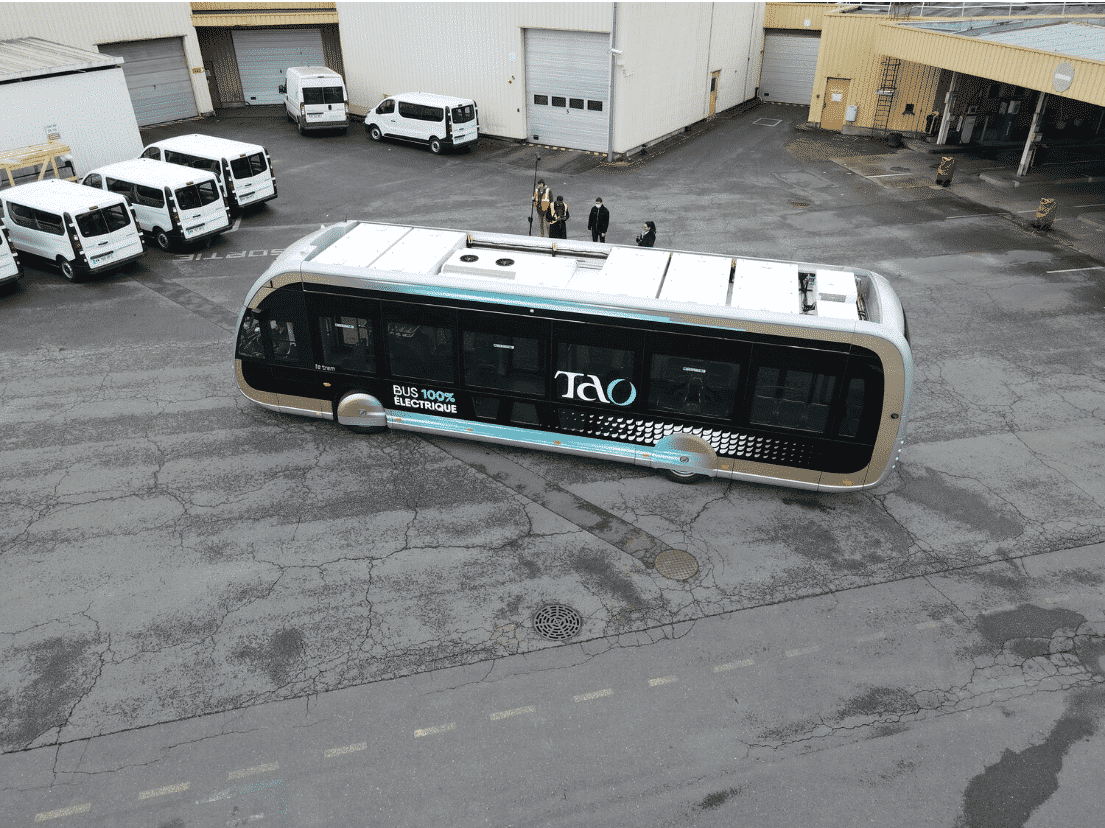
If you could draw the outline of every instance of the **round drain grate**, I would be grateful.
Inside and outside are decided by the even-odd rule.
[[[556,641],[564,641],[577,634],[582,627],[583,619],[579,612],[569,606],[557,604],[551,604],[543,607],[536,612],[533,617],[533,624],[536,631],[545,638]]]
[[[479,257],[477,255],[469,254],[465,254],[460,257],[460,261],[467,263],[478,261]]]
[[[655,567],[658,572],[665,577],[676,580],[686,580],[695,575],[699,570],[699,566],[695,557],[685,551],[671,549],[660,553],[655,560]]]
[[[496,265],[503,267],[507,267],[512,266],[515,262],[515,260],[508,258],[501,258],[496,260]]]

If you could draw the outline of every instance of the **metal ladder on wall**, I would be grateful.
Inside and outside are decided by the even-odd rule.
[[[884,57],[882,62],[883,72],[882,79],[877,94],[878,98],[874,116],[873,129],[877,132],[886,130],[896,94],[896,83],[901,62],[899,58]]]

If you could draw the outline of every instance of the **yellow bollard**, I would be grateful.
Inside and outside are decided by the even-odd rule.
[[[1058,212],[1058,205],[1056,200],[1048,198],[1042,198],[1039,204],[1032,226],[1038,229],[1045,230],[1051,229],[1053,221],[1057,218]]]
[[[950,185],[956,168],[956,161],[954,157],[942,157],[937,171],[936,184],[946,187]]]

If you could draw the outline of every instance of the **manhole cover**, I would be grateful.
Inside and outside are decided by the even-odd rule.
[[[583,619],[579,612],[569,606],[557,604],[551,604],[543,607],[536,612],[533,617],[533,624],[536,631],[545,638],[556,641],[564,641],[577,634],[582,627]]]
[[[685,551],[672,549],[662,552],[655,558],[655,567],[658,572],[665,577],[676,580],[687,580],[699,571],[699,566],[695,557]]]

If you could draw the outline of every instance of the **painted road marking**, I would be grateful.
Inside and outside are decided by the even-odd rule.
[[[1079,272],[1092,270],[1105,269],[1105,266],[1090,266],[1092,267],[1087,267],[1072,269],[1055,270],[1047,271],[1045,272],[1051,274],[1056,273]]]
[[[919,623],[915,625],[917,630],[923,630],[935,628],[940,626],[945,622],[942,620],[931,620],[925,622]]]
[[[870,635],[859,637],[855,639],[857,643],[863,643],[886,638],[886,633],[881,631]]]
[[[228,234],[235,232],[239,229],[241,222],[241,216],[239,216],[234,222],[231,228],[225,231],[223,235]]]
[[[821,649],[820,645],[813,645],[808,647],[784,651],[787,658],[800,656],[813,653],[818,651]]]
[[[86,803],[77,806],[41,813],[35,815],[35,822],[39,822],[52,819],[59,818],[82,813],[87,813],[91,807],[91,803]]]
[[[677,677],[673,675],[649,680],[649,686],[652,687],[670,683],[678,681]]]
[[[246,777],[275,771],[279,769],[279,763],[272,763],[240,770],[232,771],[228,775],[228,779],[238,779]]]
[[[166,786],[158,789],[146,791],[139,794],[139,799],[143,800],[180,792],[187,791],[190,787],[190,782],[186,782],[170,786]]]
[[[712,671],[716,673],[740,668],[743,667],[755,665],[754,659],[749,658],[743,660],[714,666]]]
[[[1054,603],[1067,600],[1070,597],[1069,594],[1060,595],[1049,597],[1044,599],[1046,603]]]
[[[324,758],[331,758],[356,752],[365,750],[367,747],[367,743],[364,742],[356,744],[324,751]]]
[[[912,172],[904,172],[902,173],[894,173],[872,175],[866,176],[870,178],[902,176],[914,175],[916,174]]]
[[[573,702],[577,703],[603,697],[612,696],[613,690],[611,689],[606,689],[599,691],[595,691],[590,693],[573,696]]]
[[[528,706],[526,707],[518,708],[511,710],[491,713],[489,717],[491,721],[495,721],[515,716],[535,713],[535,706]]]
[[[450,731],[455,729],[455,723],[449,723],[447,724],[414,731],[414,737],[417,738],[442,732]]]
[[[245,251],[229,252],[221,255],[216,251],[205,255],[204,253],[186,254],[180,254],[175,257],[175,261],[181,262],[194,261],[203,261],[257,257],[278,256],[285,251],[283,247],[279,249],[261,249]]]

